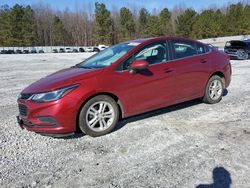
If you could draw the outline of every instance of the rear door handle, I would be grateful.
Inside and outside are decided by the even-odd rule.
[[[166,68],[165,67],[164,72],[167,73],[173,72],[174,69],[172,68]]]
[[[203,63],[207,63],[207,59],[201,59],[200,62]]]

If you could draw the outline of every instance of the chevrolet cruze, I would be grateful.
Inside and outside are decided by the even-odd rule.
[[[142,113],[190,100],[200,98],[205,102],[211,104],[219,102],[222,98],[224,89],[229,86],[231,78],[231,67],[228,55],[214,48],[199,42],[188,39],[173,37],[156,37],[158,38],[140,39],[126,42],[110,47],[74,66],[57,72],[43,78],[30,85],[21,92],[18,98],[19,115],[17,117],[19,125],[31,131],[50,134],[63,134],[70,133],[80,130],[86,134],[95,137],[107,134],[112,131],[120,119]]]

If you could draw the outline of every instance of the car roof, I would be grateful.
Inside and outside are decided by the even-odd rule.
[[[193,40],[188,38],[180,37],[174,37],[166,36],[162,36],[160,37],[144,38],[140,39],[136,39],[128,41],[126,42],[132,42],[144,44],[143,43],[155,42],[163,40],[184,40],[195,41]],[[199,42],[198,40],[197,42]]]

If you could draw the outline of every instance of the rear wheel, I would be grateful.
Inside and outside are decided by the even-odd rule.
[[[205,94],[203,98],[203,100],[205,103],[214,104],[219,102],[222,98],[224,90],[224,80],[220,76],[214,75],[209,80],[207,84]]]
[[[99,95],[89,100],[82,108],[80,112],[79,119],[79,127],[82,131],[83,132],[93,137],[96,137],[104,135],[109,133],[113,130],[117,123],[119,118],[119,111],[118,106],[115,100],[112,98],[108,96],[104,95]]]

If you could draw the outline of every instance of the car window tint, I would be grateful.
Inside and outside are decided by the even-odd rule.
[[[196,43],[196,47],[197,51],[198,54],[202,54],[206,53],[206,49],[205,46],[199,43]]]
[[[137,52],[136,52],[134,56],[131,57],[123,63],[123,70],[127,70],[131,64],[133,62],[136,60],[143,60],[147,61],[150,65],[165,62],[169,60],[168,57],[169,57],[167,51],[166,52],[166,47],[164,43],[153,43],[155,44],[151,44],[144,47]]]
[[[172,42],[174,43],[173,44],[174,58],[177,59],[186,57],[190,57],[196,55],[197,55],[197,51],[195,43],[191,41],[176,40]]]

